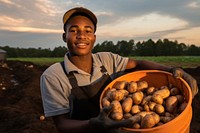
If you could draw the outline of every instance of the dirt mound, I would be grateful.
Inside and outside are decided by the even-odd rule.
[[[51,132],[56,133],[56,129],[51,118],[48,118],[43,121],[40,121],[39,118],[43,113],[42,103],[41,98],[39,82],[40,76],[46,67],[40,67],[28,62],[9,61],[0,65],[0,71],[0,132],[3,133],[37,133],[41,132],[42,133],[46,133]]]
[[[43,133],[57,133],[55,126],[51,118],[46,118],[45,120],[41,121],[39,118],[43,113],[42,103],[41,98],[39,82],[41,74],[48,66],[37,66],[32,63],[28,62],[12,61],[8,61],[0,64],[0,132],[3,133]],[[193,117],[191,125],[191,133],[196,133],[200,132],[200,126],[199,128],[200,120],[200,106],[200,92],[195,98],[192,105],[193,107]],[[184,69],[198,80],[198,84],[200,84],[200,67],[195,68],[190,68]]]

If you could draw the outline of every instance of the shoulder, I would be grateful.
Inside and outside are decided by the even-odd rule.
[[[48,76],[46,77],[51,76],[49,77],[54,76],[61,75],[59,74],[63,72],[62,67],[60,63],[60,62],[56,63],[55,63],[50,66],[43,72],[42,76]]]
[[[100,60],[102,60],[104,62],[116,61],[119,62],[117,61],[121,62],[122,60],[126,60],[127,62],[128,57],[124,57],[118,54],[117,54],[110,52],[99,52],[95,54],[96,58],[100,58]]]
[[[111,52],[99,52],[95,54],[93,54],[97,57],[95,58],[107,59],[112,58],[116,56],[120,56]]]

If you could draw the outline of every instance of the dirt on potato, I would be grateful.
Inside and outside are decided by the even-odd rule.
[[[0,62],[0,133],[58,133],[54,124],[51,118],[45,118],[44,120],[40,120],[40,118],[43,114],[43,110],[40,89],[40,77],[43,72],[48,66],[39,66],[29,62],[13,61]],[[193,111],[193,115],[190,127],[192,133],[196,133],[200,132],[200,102],[200,93],[198,93],[194,99],[192,105]],[[197,81],[200,89],[200,66],[196,67],[186,68],[183,69],[193,76]]]

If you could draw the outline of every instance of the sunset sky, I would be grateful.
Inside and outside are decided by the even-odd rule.
[[[67,46],[62,40],[63,27],[62,22],[63,14],[69,9],[75,7],[86,7],[95,13],[98,19],[98,26],[96,34],[97,36],[96,44],[101,43],[106,40],[113,41],[116,45],[117,41],[134,39],[135,42],[142,41],[146,41],[151,38],[155,41],[166,38],[173,41],[177,39],[178,43],[182,42],[188,45],[194,44],[200,47],[200,0],[0,0],[0,46],[6,46],[24,48],[54,48],[60,46]]]

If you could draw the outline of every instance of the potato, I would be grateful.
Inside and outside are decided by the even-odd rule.
[[[45,120],[45,116],[43,115],[42,115],[38,118],[42,121],[44,121]]]
[[[110,95],[110,99],[113,101],[114,100],[121,101],[124,97],[124,93],[120,91],[116,90],[114,91],[112,91]]]
[[[143,95],[144,96],[142,91],[139,91],[132,94],[133,103],[137,105],[141,103],[143,99]]]
[[[107,97],[110,99],[112,91],[116,91],[116,89],[114,88],[107,90],[106,94],[106,98]]]
[[[155,125],[158,126],[160,126],[164,124],[163,122],[159,122]]]
[[[152,87],[148,87],[146,91],[147,95],[152,95],[157,89],[155,87],[151,86]]]
[[[133,116],[132,115],[131,113],[125,113],[123,116],[124,119],[128,119]]]
[[[177,107],[178,101],[177,97],[175,96],[171,96],[167,98],[166,101],[166,110],[171,113],[174,112],[176,107]]]
[[[123,112],[122,107],[119,101],[115,100],[111,102],[111,105],[113,105],[112,113],[121,112],[122,113]]]
[[[150,111],[150,109],[148,105],[146,103],[144,106],[143,104],[144,111]]]
[[[151,101],[152,96],[151,95],[147,95],[149,96],[144,97],[141,103],[141,105],[144,105],[150,101]]]
[[[131,108],[131,112],[132,114],[136,114],[142,111],[143,109],[141,106],[137,105],[133,105]]]
[[[184,111],[187,105],[187,102],[184,102],[179,106],[178,111],[180,113]]]
[[[134,123],[133,126],[134,129],[140,129],[140,127],[141,127],[139,123]]]
[[[114,120],[121,120],[123,117],[123,112],[122,107],[119,101],[115,100],[111,102],[111,105],[113,105],[113,108],[111,114],[111,118]]]
[[[163,114],[165,112],[165,108],[160,104],[156,104],[154,108],[154,111],[159,114]]]
[[[133,81],[132,81],[128,84],[127,89],[129,93],[133,93],[137,91],[137,83]]]
[[[156,104],[155,102],[148,102],[149,109],[152,111],[153,111]]]
[[[178,104],[182,104],[184,101],[185,100],[183,95],[176,95],[176,96],[178,100]]]
[[[178,88],[174,87],[170,89],[170,94],[173,95],[179,95],[180,94],[180,90]]]
[[[157,94],[153,94],[151,100],[156,103],[158,104],[162,104],[163,102],[163,97],[161,95]]]
[[[104,97],[102,100],[102,105],[103,107],[107,107],[110,106],[110,102],[108,97]]]
[[[161,122],[166,123],[172,120],[173,118],[169,116],[161,116],[160,119]]]
[[[133,115],[133,116],[129,118],[133,124],[136,123],[140,122],[142,118],[142,116],[140,115]]]
[[[165,112],[164,116],[170,116],[172,115],[168,112]]]
[[[155,91],[153,94],[157,94],[161,95],[164,100],[166,98],[169,97],[170,93],[169,88],[166,86],[162,86],[160,90]]]
[[[175,118],[176,116],[175,115],[177,114],[172,114],[168,112],[165,112],[164,116],[171,117],[171,118]]]
[[[117,90],[123,93],[124,95],[124,97],[126,97],[130,94],[129,93],[127,90],[123,89],[121,90]]]
[[[111,113],[111,117],[113,120],[117,120],[118,121],[122,119],[123,117],[123,113],[121,112],[114,112],[116,113]]]
[[[121,90],[122,89],[126,89],[128,82],[124,80],[125,81],[117,81],[114,86],[115,88]]]
[[[123,102],[122,104],[122,108],[125,113],[131,112],[130,111],[132,107],[133,101],[131,97],[127,97]]]
[[[158,122],[160,122],[160,116],[158,114],[154,113],[151,114],[155,117],[154,118],[157,125]]]
[[[137,84],[137,90],[140,91],[145,89],[148,88],[148,83],[145,81],[138,81]]]
[[[156,125],[157,124],[155,118],[152,114],[147,114],[146,117],[145,115],[143,119],[142,117],[141,124],[141,128],[150,128]]]
[[[136,114],[139,115],[142,117],[142,118],[148,114],[151,114],[155,112],[151,111],[143,111]]]

